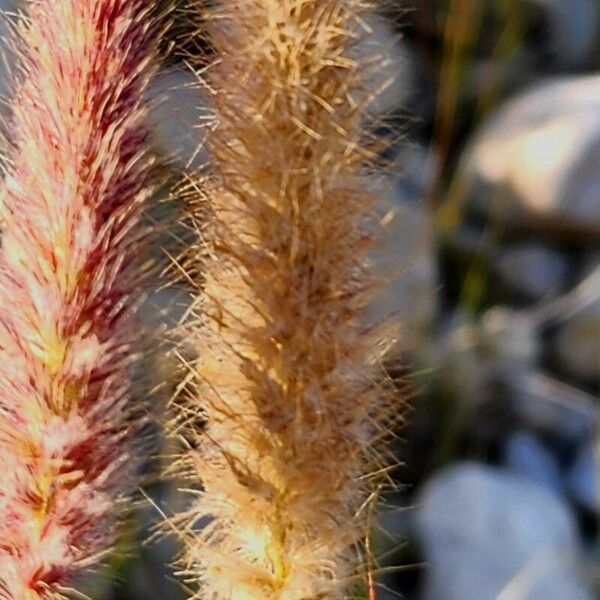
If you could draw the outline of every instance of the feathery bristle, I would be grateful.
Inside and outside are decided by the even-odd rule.
[[[369,32],[363,20],[367,6],[359,0],[243,0],[218,6],[207,18],[207,34],[217,59],[205,70],[218,124],[208,136],[215,172],[205,190],[214,219],[211,259],[205,264],[202,283],[204,312],[196,326],[200,358],[194,367],[198,388],[181,409],[196,476],[203,488],[191,519],[202,527],[194,532],[185,572],[200,585],[199,597],[214,600],[294,600],[347,597],[360,569],[356,546],[365,532],[365,510],[360,510],[369,494],[368,473],[385,410],[379,386],[375,382],[379,347],[361,318],[376,286],[366,258],[372,242],[372,208],[377,196],[368,173],[374,154],[366,133],[367,106],[370,98],[364,66],[352,59],[354,46]]]
[[[135,469],[130,442],[136,427],[130,382],[133,354],[137,335],[129,320],[146,267],[140,263],[141,213],[151,187],[151,156],[147,148],[142,95],[155,68],[158,25],[151,0],[38,0],[29,4],[29,16],[20,18],[16,48],[19,58],[10,129],[13,144],[8,150],[9,165],[1,193],[2,250],[0,256],[0,465],[3,480],[0,490],[0,599],[17,600],[54,597],[76,576],[95,564],[114,542],[118,501],[132,490]]]

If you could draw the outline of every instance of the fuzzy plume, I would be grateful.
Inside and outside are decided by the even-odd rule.
[[[198,597],[214,600],[293,600],[346,598],[362,575],[356,547],[365,533],[375,439],[382,434],[385,409],[380,387],[374,383],[380,347],[361,319],[376,287],[366,257],[371,246],[374,187],[367,175],[374,153],[365,128],[369,92],[363,86],[368,68],[352,59],[357,43],[370,32],[362,20],[369,8],[359,0],[241,0],[223,3],[206,16],[208,38],[217,58],[206,71],[218,123],[208,137],[215,170],[205,192],[213,218],[211,250],[202,278],[202,313],[196,326],[200,357],[193,370],[198,384],[182,410],[192,474],[203,486],[191,513],[190,543],[185,573],[200,586]]]
[[[1,192],[2,247],[0,257],[0,507],[0,598],[7,600],[36,600],[64,595],[71,580],[93,566],[114,543],[116,506],[135,484],[131,439],[136,429],[136,409],[131,402],[132,353],[137,336],[130,318],[146,268],[139,260],[143,230],[140,219],[151,185],[151,156],[146,144],[142,96],[156,63],[156,40],[159,23],[149,0],[37,0],[29,4],[30,14],[20,20],[16,45],[19,61],[10,129],[9,165]]]

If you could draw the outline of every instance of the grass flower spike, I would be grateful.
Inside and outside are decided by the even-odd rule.
[[[16,45],[19,61],[10,132],[9,164],[1,193],[2,247],[0,257],[0,531],[0,597],[4,600],[33,600],[65,596],[73,579],[95,564],[114,543],[116,506],[134,485],[131,435],[135,428],[135,409],[131,406],[130,374],[136,333],[129,318],[137,297],[145,266],[139,264],[142,209],[150,190],[151,157],[147,149],[142,96],[156,63],[157,22],[152,2],[144,0],[37,0],[29,4],[29,15],[20,21]]]
[[[202,277],[203,311],[198,325],[200,359],[195,368],[197,388],[183,408],[194,475],[203,485],[192,515],[192,539],[186,572],[201,587],[198,597],[208,600],[298,600],[348,598],[361,575],[356,546],[365,535],[374,439],[381,435],[384,407],[375,378],[379,346],[360,318],[375,290],[366,255],[371,247],[370,222],[376,195],[367,175],[373,156],[365,127],[370,91],[363,88],[368,67],[352,59],[357,43],[370,32],[363,18],[368,8],[359,0],[240,0],[222,3],[206,17],[208,36],[217,58],[206,71],[218,123],[209,136],[215,170],[206,192],[214,219],[211,255]]]

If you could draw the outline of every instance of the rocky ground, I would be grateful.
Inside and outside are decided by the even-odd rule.
[[[382,518],[379,542],[387,564],[401,567],[385,574],[379,599],[402,597],[430,600],[563,600],[596,598],[600,594],[598,552],[599,469],[600,303],[600,91],[598,39],[599,3],[585,0],[490,2],[442,2],[439,14],[425,1],[399,21],[403,44],[411,55],[414,91],[399,156],[410,154],[394,195],[400,217],[392,237],[410,241],[412,253],[398,241],[387,261],[407,264],[408,272],[393,284],[391,307],[401,314],[407,332],[398,350],[410,366],[406,377],[414,389],[411,411],[397,451],[405,465],[396,474],[402,486]],[[428,234],[415,241],[416,221]],[[416,169],[411,154],[423,160]]]

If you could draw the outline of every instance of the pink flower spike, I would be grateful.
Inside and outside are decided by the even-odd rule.
[[[132,457],[140,409],[131,400],[131,360],[137,336],[130,318],[145,270],[138,261],[144,231],[139,220],[151,188],[152,157],[146,142],[144,92],[156,66],[159,25],[152,0],[38,0],[29,4],[30,14],[19,22],[16,50],[19,60],[10,131],[9,165],[0,195],[1,250],[0,272],[0,600],[34,600],[56,597],[109,550],[115,541],[117,504],[135,487],[135,462]]]

